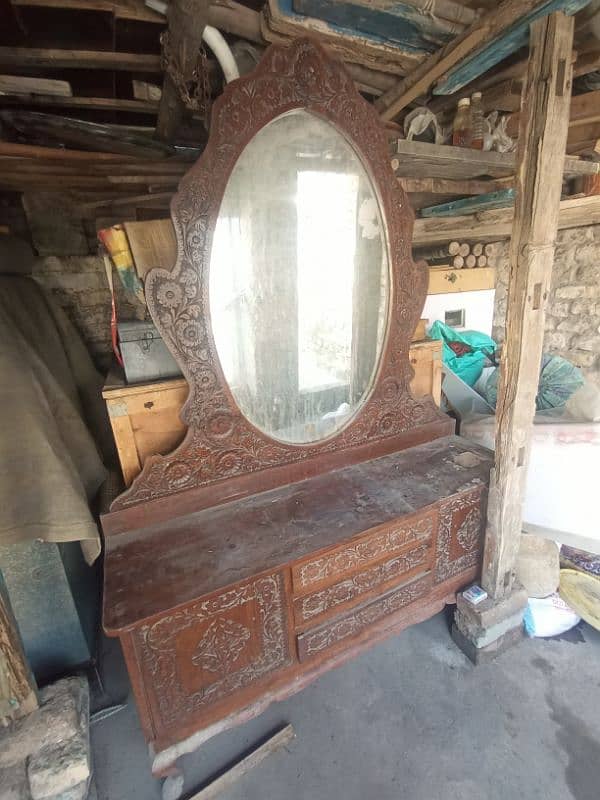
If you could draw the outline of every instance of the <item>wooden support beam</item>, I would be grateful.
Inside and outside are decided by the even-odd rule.
[[[413,247],[446,243],[452,240],[490,242],[509,238],[512,230],[514,211],[513,207],[489,211],[475,215],[432,219],[424,218],[415,221],[413,232]],[[561,202],[558,219],[558,230],[591,225],[600,225],[600,196],[570,198]]]
[[[428,91],[436,81],[446,75],[452,68],[484,45],[488,44],[512,25],[518,19],[545,5],[548,0],[505,0],[496,9],[485,14],[474,22],[461,34],[430,56],[413,71],[375,101],[375,105],[384,120],[394,119],[408,104]]]
[[[168,45],[171,58],[175,60],[174,65],[184,82],[192,81],[202,41],[202,34],[208,20],[208,0],[171,0],[168,9]],[[155,134],[158,139],[171,143],[185,118],[189,115],[175,83],[169,72],[165,72],[161,100]]]
[[[37,694],[37,688],[24,653],[16,622],[13,615],[4,583],[0,573],[0,726],[7,725],[14,720],[29,713],[38,707]]]
[[[515,209],[511,238],[506,333],[500,370],[496,416],[495,465],[491,475],[482,579],[483,588],[495,599],[501,599],[511,593],[522,525],[522,508],[535,409],[544,332],[545,310],[550,287],[562,181],[562,161],[567,138],[572,75],[571,56],[574,24],[573,19],[561,13],[556,13],[531,25],[530,53],[524,89],[525,103],[520,127]]]
[[[160,56],[156,55],[107,51],[71,50],[40,48],[10,47],[0,46],[0,65],[12,67],[55,68],[63,69],[67,68],[101,69],[150,73],[161,73],[161,63]]]
[[[148,114],[157,116],[159,106],[158,102],[115,98],[89,97],[65,97],[53,95],[8,93],[0,95],[0,105],[34,106],[48,108],[73,108],[97,111],[106,110]]]

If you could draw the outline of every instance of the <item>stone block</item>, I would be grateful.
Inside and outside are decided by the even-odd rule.
[[[545,346],[552,349],[563,350],[568,348],[569,344],[570,336],[563,332],[548,332],[545,336]]]
[[[590,323],[589,318],[585,318],[572,316],[561,321],[557,326],[557,330],[563,332],[568,332],[582,334],[590,331]]]
[[[40,708],[15,722],[10,728],[0,729],[0,769],[19,763],[34,753],[59,740],[70,738],[79,731],[81,698],[84,684],[87,704],[87,684],[85,679],[69,678],[57,682],[40,692]]]
[[[550,312],[553,316],[557,317],[564,318],[568,317],[570,313],[570,306],[569,302],[554,302],[550,307]]]
[[[559,549],[555,542],[535,535],[522,533],[521,537],[519,551],[516,563],[516,575],[529,597],[543,598],[555,592],[559,583],[560,568],[559,561]]]
[[[25,766],[25,759],[22,762],[0,770],[0,798],[3,800],[31,800]]]
[[[589,351],[585,351],[574,349],[566,353],[561,354],[566,358],[572,361],[577,366],[584,368],[591,368],[595,363],[599,354]]]
[[[505,618],[486,628],[474,623],[471,619],[463,617],[460,613],[456,613],[454,622],[460,631],[476,648],[480,648],[488,646],[514,628],[522,626],[523,620],[523,611],[518,611],[512,616]]]
[[[85,736],[81,733],[66,740],[47,746],[29,757],[27,768],[27,772],[32,800],[53,800],[57,796],[62,796],[67,792],[71,792],[84,784],[87,792],[87,784],[90,774],[89,751],[86,731]]]
[[[557,299],[573,300],[586,297],[587,293],[587,287],[582,285],[576,285],[572,286],[562,286],[557,288],[554,294]]]
[[[453,624],[451,634],[453,639],[456,644],[475,665],[481,665],[492,661],[505,651],[519,643],[524,637],[523,625],[521,625],[508,631],[498,639],[484,647],[478,648]]]
[[[508,596],[500,600],[495,601],[490,597],[476,605],[472,604],[463,597],[462,593],[457,594],[457,612],[473,626],[482,629],[487,629],[500,624],[520,613],[522,617],[527,605],[528,596],[524,588],[516,583]]]
[[[577,349],[588,351],[595,354],[600,354],[600,335],[596,335],[594,336],[589,336],[585,338],[581,338],[577,339],[576,344]]]

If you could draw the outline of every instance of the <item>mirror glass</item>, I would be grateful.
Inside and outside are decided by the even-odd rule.
[[[222,368],[236,402],[247,419],[271,437],[287,443],[306,443],[326,438],[349,421],[369,393],[375,375],[385,333],[389,288],[389,269],[384,223],[373,186],[354,149],[332,124],[300,109],[277,118],[254,135],[233,168],[222,200],[211,251],[209,286],[211,323]]]

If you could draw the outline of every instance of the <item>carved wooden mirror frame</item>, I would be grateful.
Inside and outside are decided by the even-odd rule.
[[[204,153],[182,180],[171,207],[178,248],[177,262],[172,272],[157,268],[147,275],[146,297],[153,319],[189,383],[190,393],[181,415],[189,430],[183,442],[171,455],[151,457],[130,489],[114,501],[113,511],[188,490],[212,487],[225,479],[238,478],[239,488],[228,497],[266,489],[330,469],[418,444],[452,432],[453,424],[429,398],[413,399],[408,386],[413,374],[409,361],[409,345],[424,303],[428,277],[425,265],[412,262],[411,240],[414,215],[391,167],[386,133],[372,105],[361,97],[342,65],[330,59],[319,45],[305,38],[288,47],[270,46],[254,73],[230,83],[213,107],[210,136]],[[226,184],[241,152],[258,131],[281,114],[300,108],[332,123],[354,149],[365,168],[377,194],[386,229],[390,278],[387,330],[372,391],[348,424],[324,441],[305,444],[285,444],[256,429],[239,411],[223,374],[211,330],[208,291],[208,274],[213,234]]]

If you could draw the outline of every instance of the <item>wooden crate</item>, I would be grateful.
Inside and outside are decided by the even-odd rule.
[[[117,449],[125,483],[128,487],[140,471],[147,458],[153,454],[165,454],[171,451],[183,440],[186,430],[179,415],[188,393],[188,386],[185,379],[180,378],[145,384],[126,385],[121,371],[113,370],[109,375],[103,391]],[[415,373],[411,386],[414,395],[418,397],[430,394],[439,406],[441,393],[441,341],[425,340],[411,343],[410,360]]]

